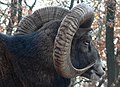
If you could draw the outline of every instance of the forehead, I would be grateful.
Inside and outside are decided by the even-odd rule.
[[[86,30],[82,31],[83,30],[78,30],[75,35],[74,37],[77,39],[81,38],[88,39],[92,39],[92,35],[91,32],[93,31],[89,30],[84,31]]]

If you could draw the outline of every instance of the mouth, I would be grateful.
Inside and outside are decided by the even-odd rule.
[[[93,81],[99,81],[101,77],[96,73],[95,72],[91,74],[90,79]]]
[[[91,73],[90,79],[93,81],[101,81],[99,80],[105,76],[105,73],[102,74],[97,72],[98,71],[92,70],[91,69],[92,75]]]
[[[105,74],[101,74],[96,71],[94,71],[97,76],[101,77]]]

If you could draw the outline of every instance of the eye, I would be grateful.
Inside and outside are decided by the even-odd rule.
[[[86,41],[88,40],[82,42],[86,45],[89,45],[90,41]]]

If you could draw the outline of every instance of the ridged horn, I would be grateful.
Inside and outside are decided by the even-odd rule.
[[[55,39],[53,53],[53,57],[54,65],[58,73],[62,75],[63,77],[68,78],[72,78],[82,74],[87,70],[93,66],[95,64],[93,63],[86,67],[82,69],[78,69],[73,66],[71,62],[70,54],[72,42],[73,38],[75,34],[79,28],[81,26],[85,27],[85,25],[84,23],[88,23],[90,24],[86,24],[87,27],[90,27],[92,23],[94,15],[94,12],[92,8],[87,5],[82,3],[83,4],[80,4],[76,6],[72,9],[70,13],[68,13],[62,21],[60,27],[59,27],[57,35]],[[89,20],[90,22],[87,21]]]
[[[42,25],[52,20],[62,20],[65,16],[68,12],[69,14],[69,10],[65,9],[66,8],[56,7],[45,7],[47,8],[42,8],[38,10],[37,10],[32,14],[25,17],[21,20],[19,24],[16,33],[15,31],[15,35],[18,34],[16,35],[21,34],[22,35],[23,34],[30,33],[34,31],[36,31],[40,29],[40,27],[44,26]]]

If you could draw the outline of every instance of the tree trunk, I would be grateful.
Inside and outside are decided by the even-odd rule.
[[[115,20],[114,22],[115,16],[115,12],[116,4],[116,0],[108,0],[107,2],[107,6],[106,10],[107,14],[106,19],[106,44],[107,58],[107,63],[108,73],[107,71],[108,77],[108,87],[112,87],[110,86],[114,87],[113,86],[115,79],[116,75],[115,77],[116,67],[115,69],[116,65],[115,61],[116,61],[114,53],[114,40],[113,42],[114,36],[114,26]]]

